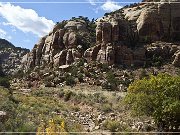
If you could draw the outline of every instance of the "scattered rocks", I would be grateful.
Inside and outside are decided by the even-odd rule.
[[[0,111],[0,116],[5,116],[6,114],[6,112],[2,111]]]

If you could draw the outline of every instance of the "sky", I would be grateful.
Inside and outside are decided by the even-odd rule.
[[[0,5],[0,38],[6,39],[11,42],[16,46],[25,48],[32,49],[35,43],[37,43],[39,39],[49,33],[52,29],[56,22],[60,22],[63,20],[67,20],[73,17],[84,16],[90,19],[96,19],[103,16],[105,13],[117,10],[128,4],[138,2],[141,0],[27,0],[1,0]]]

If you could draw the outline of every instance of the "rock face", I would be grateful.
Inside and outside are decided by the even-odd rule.
[[[155,2],[162,2],[160,3],[155,4],[151,3],[152,4],[148,3],[140,4],[136,6],[124,9],[125,20],[126,19],[127,19],[134,22],[136,24],[139,35],[141,38],[141,40],[149,40],[154,41],[171,38],[171,39],[180,41],[179,33],[180,35],[180,29],[179,31],[180,25],[179,21],[180,17],[180,4],[176,3],[167,3],[170,2],[180,2],[180,0],[158,0]],[[143,1],[146,2],[154,2],[153,0],[149,0],[147,1]]]
[[[90,55],[85,55],[89,61],[91,59],[99,61],[103,63],[106,63],[110,65],[115,64],[133,65],[138,66],[142,66],[147,59],[152,57],[157,54],[157,55],[161,54],[163,58],[169,58],[176,52],[172,51],[170,52],[173,48],[173,46],[164,43],[158,47],[149,47],[151,48],[143,47],[138,47],[134,48],[134,44],[137,42],[140,43],[153,42],[163,40],[168,40],[170,39],[179,41],[180,39],[179,34],[180,36],[180,30],[179,32],[180,25],[179,21],[180,15],[180,4],[168,3],[164,1],[160,4],[144,3],[138,4],[121,9],[113,13],[108,14],[104,17],[97,20],[96,35],[96,41],[98,45],[91,49],[87,50],[86,54],[92,54]],[[99,51],[93,51],[97,53],[91,53],[95,48],[99,48]],[[153,2],[152,0],[142,2]],[[156,44],[160,44],[162,43],[154,43]],[[150,51],[149,49],[153,49]]]
[[[41,39],[40,39],[39,43],[36,44],[30,53],[25,56],[23,60],[23,64],[25,69],[32,68],[36,66],[46,66],[57,67],[63,65],[67,65],[71,64],[75,61],[82,57],[83,54],[86,48],[89,44],[94,42],[93,39],[94,38],[89,35],[92,33],[90,21],[85,18],[81,17],[82,18],[74,18],[69,21],[62,21],[64,22],[58,24],[54,27],[53,31],[49,33],[50,34],[46,36]]]
[[[84,57],[88,61],[98,61],[109,65],[116,64],[120,64],[130,66],[132,65],[137,66],[143,66],[147,59],[154,57],[154,53],[162,53],[162,55],[169,56],[168,59],[174,55],[173,44],[169,46],[163,46],[164,44],[160,47],[151,47],[149,48],[143,45],[149,43],[160,41],[180,41],[180,4],[169,3],[165,0],[157,0],[156,2],[162,2],[160,3],[145,3],[148,2],[154,2],[153,0],[143,0],[144,3],[136,4],[129,6],[123,8],[114,12],[107,14],[103,17],[96,20],[96,31],[91,32],[89,22],[85,19],[79,19],[75,18],[68,21],[64,21],[58,24],[54,27],[53,31],[46,36],[41,39],[35,46],[31,52],[24,57],[23,62],[27,70],[29,67],[42,66],[48,66],[55,67],[63,65],[67,65],[71,64],[76,61],[80,58]],[[178,61],[177,54],[175,60],[172,57],[173,61]],[[180,0],[176,0],[175,2],[180,2]],[[96,43],[93,41],[96,37]],[[89,46],[93,43],[93,47]],[[176,46],[176,52],[178,49]]]
[[[17,72],[21,67],[21,60],[23,56],[29,52],[29,50],[28,49],[24,49],[19,47],[16,47],[6,40],[4,39],[0,39],[0,61],[1,67],[4,73],[8,75],[11,75]]]

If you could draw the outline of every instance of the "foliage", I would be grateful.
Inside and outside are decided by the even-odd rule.
[[[123,132],[128,131],[130,130],[126,127],[128,127],[127,124],[123,124],[118,121],[114,120],[107,120],[103,123],[103,127],[106,127],[104,128],[110,130],[110,132],[121,132],[122,131]]]
[[[106,103],[107,104],[102,104],[101,109],[103,112],[107,113],[112,111],[112,106],[111,105]]]
[[[75,78],[71,75],[70,74],[66,74],[65,77],[66,85],[72,86],[75,85],[76,81],[75,83]]]
[[[24,70],[18,70],[18,72],[13,76],[16,78],[23,78],[26,74],[22,71]]]
[[[63,20],[65,21],[60,22],[56,22],[56,27],[59,29],[63,29],[64,27],[67,23],[67,21]]]
[[[154,62],[152,62],[153,66],[160,67],[163,63],[163,58],[160,56],[153,55],[152,61]]]
[[[31,132],[35,132],[35,123],[30,121],[26,118],[27,114],[26,112],[20,112],[17,102],[14,102],[15,100],[9,92],[5,89],[0,89],[1,95],[0,106],[0,110],[6,113],[2,120],[0,116],[0,132]]]
[[[2,64],[1,65],[2,61],[0,58],[0,77],[4,77],[5,75],[3,71]]]
[[[80,59],[79,60],[77,64],[77,67],[83,66],[86,61],[86,60],[82,58]]]
[[[148,75],[147,71],[143,68],[140,72],[139,77],[139,79],[141,79],[145,77],[148,77]]]
[[[36,135],[46,135],[44,134],[49,135],[57,135],[55,134],[63,135],[67,135],[66,126],[64,121],[63,120],[60,122],[55,121],[52,119],[50,120],[49,121],[47,125],[46,124],[42,122],[39,126],[37,130],[37,131]]]
[[[83,82],[83,75],[84,74],[80,73],[77,75],[79,82]]]
[[[114,73],[111,71],[109,71],[106,76],[106,80],[107,80],[103,87],[103,88],[112,90],[116,90],[118,85],[118,79],[116,78],[115,77]]]
[[[66,101],[70,100],[71,96],[72,96],[73,92],[69,91],[66,91],[64,94],[64,100]]]
[[[9,88],[10,86],[9,78],[5,77],[0,77],[0,86],[4,86],[5,88]]]
[[[119,122],[115,121],[112,121],[108,120],[104,122],[106,123],[103,124],[103,126],[112,132],[117,132],[118,131],[120,126]]]
[[[134,114],[139,115],[145,115],[152,116],[155,120],[158,127],[159,128],[161,128],[165,130],[173,130],[174,127],[176,131],[180,125],[180,76],[171,76],[167,74],[160,74],[157,76],[152,76],[152,75],[148,78],[143,78],[142,80],[138,80],[131,84],[128,89],[128,93],[126,97],[125,98],[125,103],[127,103],[132,109]]]
[[[15,48],[15,46],[11,43],[8,41],[4,39],[2,39],[0,37],[0,49],[9,48]]]
[[[108,64],[104,63],[99,63],[98,66],[103,72],[110,70],[109,69],[109,68]]]

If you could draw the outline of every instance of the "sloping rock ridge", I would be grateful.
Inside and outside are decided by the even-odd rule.
[[[27,49],[22,48],[18,47],[16,47],[12,44],[6,40],[4,39],[0,39],[0,61],[1,67],[4,73],[8,75],[10,75],[14,74],[19,70],[21,69],[21,60],[23,56],[29,52],[29,50]]]
[[[137,66],[142,66],[149,60],[160,55],[162,58],[166,58],[172,62],[176,66],[180,66],[179,64],[180,58],[179,54],[180,28],[180,3],[172,3],[175,2],[180,2],[180,0],[173,1],[160,0],[156,1],[160,3],[153,3],[154,1],[150,0],[146,1],[146,0],[142,2],[151,2],[149,3],[142,3],[130,5],[111,13],[106,13],[105,16],[96,20],[96,32],[92,30],[95,27],[91,27],[88,21],[82,17],[77,19],[77,18],[72,19],[69,21],[65,21],[56,25],[53,30],[46,36],[42,38],[38,44],[36,44],[32,51],[24,57],[23,62],[26,69],[31,68],[37,66],[46,66],[57,67],[63,65],[67,65],[71,64],[81,58],[85,58],[88,62],[93,61],[98,61],[102,63],[106,63],[109,65],[116,64],[120,64],[130,66],[132,65]],[[152,43],[155,42],[154,44],[146,45]],[[93,40],[96,38],[96,41]],[[177,43],[173,42],[177,41]],[[165,42],[158,42],[163,41]]]

